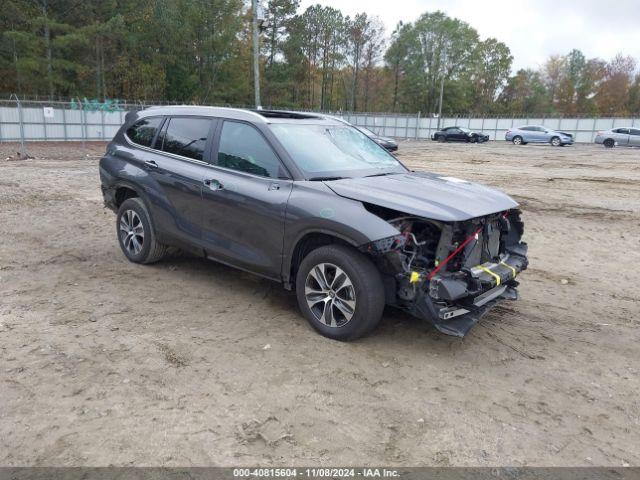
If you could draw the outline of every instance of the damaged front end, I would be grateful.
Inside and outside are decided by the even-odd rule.
[[[400,307],[418,318],[427,320],[443,333],[461,337],[492,307],[502,300],[514,300],[518,298],[516,276],[527,267],[527,244],[521,241],[523,226],[519,210],[514,209],[458,222],[443,222],[410,215],[403,215],[385,208],[368,205],[368,209],[384,219],[398,230],[398,235],[372,242],[363,246],[362,250],[373,257],[384,277],[388,294],[387,303]]]

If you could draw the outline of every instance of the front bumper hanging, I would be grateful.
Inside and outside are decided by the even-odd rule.
[[[518,297],[516,276],[527,268],[528,262],[526,257],[527,247],[523,242],[514,247],[496,263],[489,262],[456,272],[439,273],[431,279],[425,278],[418,283],[416,299],[409,308],[410,313],[433,324],[440,332],[450,335],[462,337],[494,306],[504,300],[516,300]]]

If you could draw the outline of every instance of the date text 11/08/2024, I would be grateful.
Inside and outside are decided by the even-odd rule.
[[[233,476],[237,478],[262,477],[265,478],[332,478],[389,478],[399,477],[399,473],[397,470],[384,468],[363,468],[359,469],[353,468],[305,468],[301,469],[297,468],[238,468],[233,470]]]

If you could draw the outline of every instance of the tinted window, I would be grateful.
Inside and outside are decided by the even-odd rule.
[[[211,120],[200,118],[174,117],[169,119],[157,141],[158,148],[166,152],[198,160],[203,160],[205,148],[211,125]]]
[[[632,135],[636,135],[640,136],[640,130],[638,129],[630,129],[630,134]]]
[[[217,160],[217,165],[227,168],[266,177],[276,178],[280,176],[280,162],[264,138],[255,128],[242,123],[225,121],[222,129]]]
[[[149,117],[138,121],[126,130],[127,137],[133,142],[142,146],[151,147],[154,138],[157,130],[162,122],[162,117]]]
[[[614,131],[617,133],[622,134],[629,134],[629,129],[625,128],[620,128]]]
[[[535,127],[525,126],[524,127],[520,127],[519,130],[528,131],[535,131]]]

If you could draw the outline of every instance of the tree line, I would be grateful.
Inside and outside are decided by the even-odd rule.
[[[266,0],[264,4],[260,52],[262,103],[268,107],[355,111],[422,112],[427,115],[438,110],[441,87],[443,91],[442,113],[577,115],[630,115],[640,112],[640,74],[636,59],[620,54],[613,59],[587,58],[578,50],[550,57],[542,66],[511,72],[513,57],[507,45],[493,38],[481,39],[477,31],[468,24],[439,11],[424,13],[411,23],[399,23],[393,32],[386,32],[381,20],[364,12],[351,17],[332,7],[314,5],[301,12],[298,0]],[[253,100],[250,2],[239,0],[4,0],[0,15],[0,92],[52,99],[78,97],[238,105],[251,105]]]

